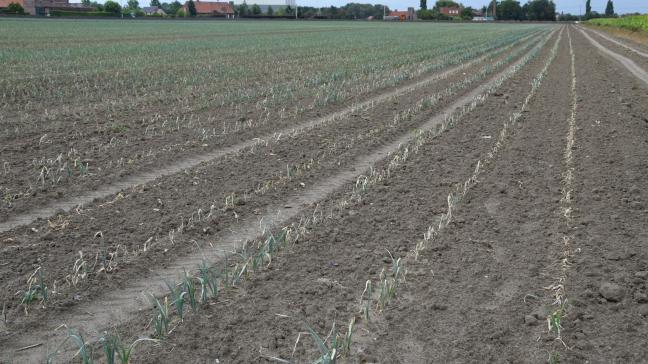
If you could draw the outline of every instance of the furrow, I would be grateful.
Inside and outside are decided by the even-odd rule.
[[[146,279],[135,278],[108,297],[103,297],[96,302],[80,305],[70,312],[60,315],[59,320],[94,335],[105,327],[123,322],[148,305],[145,300],[139,298],[143,292],[160,295],[165,291],[164,281],[174,279],[183,268],[195,266],[205,259],[216,260],[223,256],[224,252],[233,250],[243,242],[256,239],[261,230],[274,226],[281,225],[299,216],[307,207],[317,203],[339,189],[355,181],[358,175],[369,171],[372,166],[412,140],[413,135],[404,135],[368,155],[359,157],[348,167],[314,186],[287,198],[285,203],[270,207],[262,214],[261,224],[256,216],[239,222],[238,227],[233,227],[233,232],[214,244],[214,248],[184,258],[180,261],[172,262],[165,268],[153,271]],[[529,57],[540,49],[544,43],[536,46],[523,58],[465,95],[456,100],[422,125],[421,130],[432,130],[436,128],[454,113],[469,104],[503,78],[510,77],[527,61]],[[12,339],[12,347],[19,347],[23,342],[46,341],[51,333],[46,330]],[[26,355],[33,357],[39,354],[34,351]],[[103,308],[107,306],[113,308],[108,312]],[[287,202],[292,208],[284,209]]]
[[[97,199],[105,198],[127,189],[153,181],[162,177],[172,175],[197,166],[203,163],[253,147],[260,140],[272,140],[278,135],[300,133],[322,124],[343,118],[357,111],[366,109],[396,97],[410,93],[431,83],[445,79],[470,66],[486,59],[489,55],[485,55],[471,61],[449,69],[421,80],[413,84],[401,87],[330,114],[304,122],[300,124],[282,129],[275,132],[206,153],[201,155],[189,157],[172,164],[162,169],[133,175],[117,182],[97,187],[92,191],[80,194],[71,198],[50,203],[37,209],[17,214],[0,223],[0,233],[22,225],[28,224],[39,218],[47,218],[60,211],[69,211],[78,206],[86,205]]]

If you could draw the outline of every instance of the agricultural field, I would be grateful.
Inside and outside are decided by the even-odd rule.
[[[642,362],[648,355],[648,230],[648,46],[580,25],[387,23],[376,22],[35,20],[1,20],[0,25],[0,164],[0,305],[0,363],[318,363],[529,362],[533,363]]]
[[[619,18],[606,18],[592,19],[587,22],[594,25],[625,29],[633,31],[641,31],[648,32],[648,15],[637,15],[635,16],[627,16]]]

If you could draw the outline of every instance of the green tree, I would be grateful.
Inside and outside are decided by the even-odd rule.
[[[129,9],[134,10],[139,9],[139,2],[136,0],[128,0],[127,4]]]
[[[529,20],[548,21],[555,21],[556,19],[555,3],[550,0],[532,0],[527,3],[528,7],[528,11],[527,16]]]
[[[257,4],[253,4],[251,8],[251,13],[254,15],[260,15],[262,13],[261,9]]]
[[[372,16],[375,18],[382,18],[383,12],[383,5],[379,4],[374,5],[368,4],[352,3],[348,3],[340,9],[339,14],[339,18],[352,19],[365,19],[370,16]],[[387,7],[385,7],[385,11],[388,13],[389,11]]]
[[[427,0],[420,0],[420,9],[425,10],[427,9]]]
[[[274,12],[274,10],[271,5],[269,5],[267,10],[266,13],[269,16],[273,16]]]
[[[432,20],[436,19],[434,10],[422,9],[417,11],[417,18],[421,19],[422,20]]]
[[[121,12],[121,8],[120,4],[114,1],[110,0],[109,0],[104,3],[104,11],[106,12],[115,13],[119,13]]]
[[[470,7],[467,7],[461,10],[460,16],[462,20],[469,20],[473,19],[473,13],[474,9]]]
[[[493,17],[497,16],[498,20],[499,18],[499,5],[496,0],[493,0],[489,2],[488,6],[485,7],[486,10],[485,13],[486,14]]]
[[[614,10],[614,6],[612,0],[608,0],[607,3],[606,7],[605,12],[606,17],[613,17],[615,13]]]
[[[194,1],[193,3],[193,0],[189,0],[187,4],[188,15],[187,13],[186,15],[193,17],[194,17],[198,14],[197,13]]]
[[[239,16],[245,16],[249,14],[249,9],[247,4],[246,3],[242,3],[244,4],[239,5],[238,10]]]
[[[155,7],[161,8],[161,4],[159,0],[151,0],[150,2],[150,6]]]
[[[175,14],[176,14],[176,17],[185,17],[186,15],[183,9],[184,8],[179,8]]]
[[[285,9],[285,15],[289,16],[294,15],[294,11],[290,5],[288,5]]]
[[[91,4],[91,0],[82,0],[81,3],[86,6],[90,6]]]
[[[573,15],[569,13],[565,14],[560,14],[558,17],[558,21],[577,21],[579,20],[579,16]]]
[[[453,1],[449,0],[437,0],[433,9],[434,9],[438,10],[443,7],[459,7],[459,4]]]
[[[24,8],[18,3],[10,3],[7,7],[7,12],[13,14],[25,14]]]
[[[522,13],[522,8],[519,2],[514,0],[503,0],[497,7],[497,18],[501,20],[520,20],[523,18]]]
[[[587,0],[586,3],[586,5],[585,18],[588,19],[591,17],[591,11],[592,13],[591,4],[591,0]]]

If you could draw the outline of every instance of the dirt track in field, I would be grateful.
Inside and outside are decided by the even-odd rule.
[[[608,56],[621,64],[637,78],[648,84],[648,72],[642,67],[633,60],[618,53],[608,48],[608,46],[604,46],[594,39],[585,31],[581,30],[581,32],[595,47]]]
[[[648,235],[644,225],[648,218],[648,183],[644,175],[648,169],[648,86],[637,79],[620,65],[612,63],[595,49],[590,47],[579,34],[575,34],[576,57],[590,60],[577,69],[579,104],[576,120],[578,128],[575,157],[574,190],[575,220],[578,224],[574,234],[580,251],[574,258],[574,264],[567,281],[566,289],[572,297],[570,317],[565,322],[565,340],[573,350],[565,352],[565,362],[643,362],[648,356],[644,338],[648,336],[648,273]],[[603,284],[612,284],[620,288],[619,296],[604,298],[601,294]]]
[[[622,47],[645,58],[648,58],[648,52],[643,51],[638,45],[632,45],[617,39],[614,37],[609,35],[604,32],[596,30],[592,30],[595,34],[614,44]]]
[[[272,362],[274,357],[299,362],[312,361],[319,353],[307,331],[305,322],[324,338],[335,324],[342,335],[351,317],[357,320],[351,348],[340,360],[344,362],[382,363],[455,362],[640,362],[647,357],[644,337],[648,337],[648,207],[648,60],[611,36],[575,26],[561,26],[553,34],[530,37],[511,49],[376,97],[360,107],[350,107],[308,122],[270,144],[248,142],[195,159],[166,172],[134,180],[123,186],[85,199],[86,208],[52,218],[51,223],[15,216],[2,225],[2,275],[10,320],[0,325],[0,346],[4,346],[0,361],[41,359],[62,337],[52,329],[64,322],[96,339],[101,331],[116,329],[127,339],[151,334],[152,311],[142,292],[164,295],[164,281],[174,279],[183,268],[194,269],[205,255],[215,260],[244,241],[254,240],[266,229],[271,230],[317,217],[295,243],[274,257],[271,263],[180,321],[175,317],[172,332],[160,345],[143,344],[137,348],[135,362]],[[62,288],[46,309],[33,308],[26,318],[11,296],[36,263],[58,278]],[[81,249],[88,252],[121,245],[124,257],[110,274],[92,274],[75,287],[64,287],[65,276]],[[363,289],[393,267],[390,256],[403,259],[407,274],[386,308],[372,308],[370,321],[361,314]],[[448,196],[472,177],[480,172],[452,213],[450,222],[414,260],[413,253],[426,230],[448,211]],[[391,166],[392,157],[405,155],[401,145],[408,145],[407,157],[358,196],[356,178]],[[394,116],[421,103],[427,95],[442,95],[430,106],[395,123]],[[432,133],[454,113],[455,124],[438,135]],[[559,313],[562,321],[548,331],[547,320]],[[488,88],[511,70],[516,70],[493,89]],[[433,134],[417,140],[414,129]],[[42,345],[18,353],[14,350],[34,344]],[[221,196],[232,196],[223,206]],[[483,71],[483,78],[469,79]]]

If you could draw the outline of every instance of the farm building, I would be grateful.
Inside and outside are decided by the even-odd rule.
[[[95,8],[79,3],[71,3],[67,0],[0,0],[0,9],[8,7],[12,3],[16,3],[22,6],[26,13],[33,15],[47,15],[52,10],[75,11],[91,11]]]
[[[440,13],[445,15],[451,17],[459,16],[461,12],[461,8],[457,7],[441,7],[439,10]]]
[[[413,7],[409,7],[407,11],[401,11],[395,10],[390,12],[384,19],[385,20],[390,20],[411,21],[416,20],[416,13]]]
[[[213,2],[196,0],[194,2],[196,10],[197,15],[210,16],[214,16],[230,18],[234,18],[234,11],[232,5],[228,2]],[[183,8],[186,14],[189,12],[188,6],[188,2],[185,2]]]
[[[275,10],[280,8],[284,8],[288,6],[295,8],[296,4],[296,0],[235,0],[233,5],[239,5],[246,4],[250,6],[254,4],[258,5],[261,9],[265,11],[271,5]]]
[[[146,15],[150,16],[154,15],[165,16],[166,14],[166,12],[158,7],[154,6],[150,6],[148,7],[143,7],[142,10]]]

